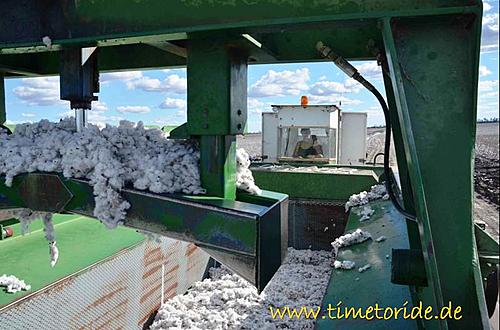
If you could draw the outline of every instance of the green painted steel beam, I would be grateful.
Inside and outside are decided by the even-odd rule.
[[[99,72],[140,69],[148,69],[168,67],[182,67],[186,65],[185,58],[163,51],[155,47],[144,44],[136,44],[132,45],[121,45],[113,47],[105,47],[99,48],[98,63]],[[4,72],[7,77],[10,76],[16,77],[20,74],[27,76],[52,75],[57,75],[60,71],[60,52],[54,50],[53,52],[33,53],[29,53],[10,55],[0,55],[0,72]]]
[[[410,16],[463,14],[476,11],[480,2],[473,3],[463,0],[434,0],[420,1],[416,4],[408,0],[403,2],[394,0],[324,2],[320,3],[298,0],[282,3],[271,0],[252,3],[240,2],[231,5],[206,1],[188,2],[179,2],[166,6],[164,1],[159,0],[137,1],[127,0],[117,5],[119,17],[114,10],[109,12],[111,2],[101,1],[62,4],[57,2],[48,3],[42,12],[28,0],[24,0],[0,7],[0,13],[5,19],[0,22],[0,70],[4,70],[8,76],[50,74],[58,74],[58,53],[62,48],[70,46],[98,46],[101,50],[99,71],[186,66],[185,55],[179,56],[152,46],[167,42],[183,49],[187,47],[186,41],[198,39],[220,39],[221,35],[239,37],[236,47],[248,51],[249,63],[264,63],[317,61],[322,60],[314,47],[319,39],[333,46],[337,52],[350,59],[374,59],[377,51],[382,45],[381,35],[375,27],[379,18],[391,16],[405,17]],[[41,41],[41,35],[51,37],[53,45],[49,49]],[[251,34],[261,45],[255,45],[240,36],[244,34]],[[24,21],[30,21],[23,28],[13,30],[12,26],[20,25]],[[11,24],[9,19],[16,19],[15,24]]]
[[[5,91],[4,76],[0,71],[0,124],[4,124],[6,120],[6,108]]]
[[[242,134],[246,123],[247,113],[247,60],[248,56],[244,50],[231,47],[231,41],[212,39],[203,39],[190,42],[188,49],[187,70],[187,83],[188,121],[187,125],[188,131],[191,135],[229,135]]]
[[[159,195],[146,192],[122,189],[121,194],[131,205],[123,222],[124,226],[193,243],[199,246],[216,259],[254,284],[259,290],[263,289],[281,264],[281,254],[286,248],[286,235],[281,234],[282,225],[286,227],[287,218],[288,196],[276,193],[266,194],[257,200],[242,197],[252,203],[208,196]],[[92,217],[95,206],[92,186],[86,181],[74,179],[67,179],[58,174],[40,173],[32,173],[15,176],[12,188],[0,183],[0,209],[19,208],[29,208],[36,211],[53,212],[69,212]]]
[[[417,329],[417,323],[413,320],[396,319],[382,320],[378,319],[368,320],[350,318],[346,319],[331,319],[326,311],[329,303],[334,309],[341,300],[341,307],[366,308],[370,306],[374,307],[377,302],[380,307],[401,307],[408,300],[408,312],[412,306],[410,291],[408,287],[391,283],[391,261],[392,249],[409,249],[405,220],[396,210],[390,201],[379,200],[369,203],[374,212],[369,221],[360,221],[361,216],[357,214],[363,206],[351,208],[345,232],[351,232],[359,228],[370,233],[374,239],[384,235],[386,240],[379,243],[372,240],[363,243],[340,249],[338,260],[351,260],[357,264],[354,270],[341,270],[333,269],[330,278],[328,286],[322,302],[323,316],[317,320],[316,329]],[[363,273],[359,273],[357,269],[369,263],[372,267]],[[332,312],[332,316],[337,315]]]
[[[65,2],[35,2],[28,0],[5,0],[0,11],[0,16],[4,18],[0,23],[0,48],[21,52],[44,46],[41,41],[42,36],[50,36],[54,45],[92,43],[111,40],[117,43],[129,43],[128,39],[143,38],[159,35],[165,40],[182,39],[183,34],[197,31],[238,30],[247,33],[247,29],[254,27],[273,26],[278,30],[289,25],[314,22],[318,23],[339,20],[361,20],[391,16],[416,15],[420,11],[432,14],[456,10],[471,5],[469,0],[423,0],[416,3],[410,0],[389,0],[355,1],[346,0],[317,2],[304,0],[277,1],[273,0],[232,2],[201,0],[178,1],[166,3],[162,0],[112,0]],[[13,29],[15,25],[23,28]]]
[[[224,37],[220,39],[200,39],[190,43],[188,49],[187,85],[188,119],[186,128],[189,135],[194,136],[199,136],[200,150],[200,173],[202,186],[206,188],[208,195],[234,199],[236,195],[236,141],[235,134],[243,133],[247,117],[247,54],[244,50],[234,47],[234,41]]]
[[[450,301],[462,307],[464,317],[461,321],[425,322],[428,328],[488,327],[482,299],[482,288],[475,279],[479,270],[478,266],[472,261],[476,258],[472,219],[473,192],[472,175],[476,112],[479,47],[481,20],[481,10],[474,14],[444,17],[439,20],[426,18],[384,20],[384,39],[392,84],[396,98],[397,112],[404,144],[405,156],[412,187],[412,193],[418,218],[422,250],[426,261],[427,275],[432,293],[423,291],[417,298],[435,299],[435,308]],[[456,245],[442,237],[452,237]]]
[[[234,200],[236,196],[236,137],[231,135],[226,136],[220,135],[199,136],[200,150],[200,177],[202,186],[206,187],[208,195]]]

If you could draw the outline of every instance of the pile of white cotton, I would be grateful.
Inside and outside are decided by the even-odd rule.
[[[345,247],[361,243],[368,240],[372,238],[371,234],[359,228],[352,233],[348,233],[335,239],[331,244],[333,248],[333,253],[336,258],[338,251],[341,247]]]
[[[358,211],[358,215],[359,215],[362,217],[358,220],[362,222],[370,219],[370,218],[374,213],[375,211],[369,206],[371,205],[365,205],[359,210]]]
[[[279,328],[312,329],[315,321],[304,317],[291,319],[287,316],[282,319],[271,317],[269,307],[282,307],[286,306],[299,308],[303,306],[316,307],[320,306],[329,281],[331,254],[326,251],[296,250],[289,248],[287,257],[278,271],[260,296],[252,285],[237,275],[219,270],[212,272],[212,278],[196,283],[186,295],[177,296],[165,303],[159,311],[151,328],[155,330],[164,329],[273,329]]]
[[[345,205],[345,211],[347,212],[351,207],[361,205],[365,205],[370,201],[383,198],[381,199],[387,200],[389,197],[386,191],[385,184],[379,184],[372,186],[369,192],[363,191],[358,194],[353,194]]]
[[[354,261],[346,260],[343,261],[335,260],[333,264],[334,268],[337,269],[341,269],[350,270],[354,268],[355,267],[355,263]]]
[[[24,290],[26,291],[31,289],[31,286],[26,284],[24,280],[19,280],[16,276],[3,274],[0,278],[0,287],[4,287],[7,289],[5,289],[7,293],[15,293],[19,291]]]
[[[157,129],[145,129],[141,121],[136,125],[127,121],[121,121],[118,127],[107,125],[101,131],[97,126],[91,125],[80,132],[76,132],[74,118],[67,118],[56,123],[43,120],[37,123],[17,125],[13,135],[7,135],[5,131],[0,130],[0,173],[5,175],[5,184],[11,187],[14,176],[23,173],[36,172],[61,172],[65,177],[88,179],[94,190],[95,202],[94,216],[103,222],[108,228],[114,228],[124,220],[127,210],[131,205],[120,196],[120,190],[128,185],[140,190],[148,190],[155,193],[171,193],[180,192],[188,194],[198,194],[205,193],[200,184],[199,165],[199,152],[192,142],[167,139],[163,132]]]
[[[251,163],[250,158],[247,152],[242,148],[238,148],[236,151],[237,173],[237,188],[248,192],[252,194],[259,195],[263,192],[255,183],[252,173],[249,168]]]

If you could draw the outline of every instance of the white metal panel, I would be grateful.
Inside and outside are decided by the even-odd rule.
[[[265,161],[273,162],[277,162],[278,146],[278,114],[273,112],[263,112],[262,115],[262,155],[267,157]]]
[[[289,127],[293,126],[304,127],[329,127],[331,122],[331,112],[338,112],[331,106],[310,106],[306,107],[290,105],[291,106],[279,106],[273,107],[273,110],[278,111],[278,123],[279,127]]]
[[[364,164],[366,156],[367,119],[367,114],[358,112],[341,112],[341,126],[340,157],[339,164],[348,164],[357,165]]]
[[[330,113],[330,122],[329,127],[331,128],[335,128],[338,132],[339,126],[339,121],[340,115],[341,117],[340,111],[335,111]]]

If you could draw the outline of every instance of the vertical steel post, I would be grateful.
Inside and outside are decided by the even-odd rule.
[[[4,124],[6,120],[6,109],[5,96],[5,92],[4,77],[2,73],[0,73],[0,124]]]
[[[236,145],[235,135],[243,133],[246,123],[247,106],[246,102],[247,94],[247,56],[238,49],[230,47],[227,42],[215,37],[211,39],[191,40],[188,49],[187,68],[188,100],[187,129],[190,136],[199,136],[201,156],[200,167],[202,185],[209,195],[222,197],[228,199],[235,199],[236,193],[236,161],[235,157]]]
[[[481,12],[466,15],[443,17],[439,20],[425,18],[387,19],[383,20],[383,34],[391,81],[395,96],[397,112],[414,203],[419,225],[421,248],[425,259],[429,288],[421,288],[416,297],[438,307],[451,303],[455,306],[461,306],[461,320],[449,320],[442,322],[424,321],[427,328],[488,328],[484,307],[483,288],[476,282],[478,266],[470,260],[476,260],[472,218],[473,196],[473,153],[475,134],[479,47],[481,20]]]

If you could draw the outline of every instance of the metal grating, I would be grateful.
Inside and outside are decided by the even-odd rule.
[[[346,226],[348,215],[345,211],[344,206],[345,202],[341,201],[329,201],[309,199],[289,199],[289,226],[288,232],[289,246],[299,249],[326,250],[330,250],[332,241],[343,234]]]
[[[152,314],[160,307],[161,293],[162,264],[164,264],[164,289],[165,299],[184,293],[194,282],[202,279],[210,257],[195,245],[162,237],[160,243],[146,241],[123,251],[116,255],[102,261],[34,293],[0,310],[0,330],[31,329],[140,329]]]

